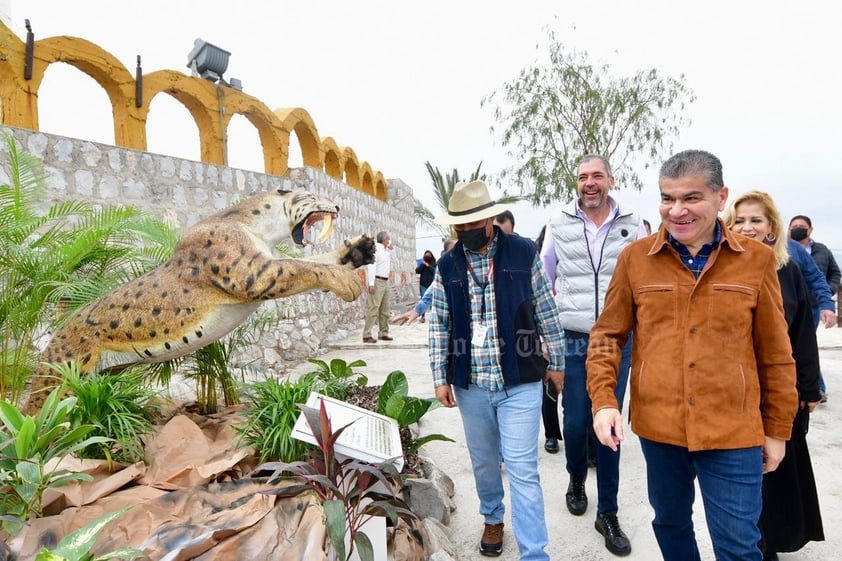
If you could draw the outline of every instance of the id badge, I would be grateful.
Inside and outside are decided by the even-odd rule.
[[[483,324],[478,322],[474,322],[472,327],[473,331],[472,336],[472,345],[476,347],[480,347],[484,346],[487,334],[488,327]]]

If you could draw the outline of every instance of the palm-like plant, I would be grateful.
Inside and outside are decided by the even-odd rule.
[[[70,417],[73,426],[92,425],[96,427],[90,435],[108,438],[105,442],[95,443],[80,450],[78,457],[132,463],[145,460],[144,437],[152,431],[155,411],[149,404],[157,395],[144,376],[144,369],[130,368],[115,374],[92,374],[82,377],[76,363],[53,367],[65,382],[65,386],[77,399],[76,407],[72,411]]]
[[[167,246],[164,242],[176,238],[172,227],[130,208],[107,208],[100,210],[83,201],[56,202],[43,211],[47,180],[41,161],[24,151],[19,150],[13,137],[6,132],[3,147],[8,153],[7,164],[10,185],[0,185],[0,325],[0,396],[18,402],[27,377],[35,369],[37,358],[37,342],[61,316],[78,309],[106,291],[155,263]]]
[[[455,187],[459,182],[466,181],[486,180],[486,175],[481,172],[482,161],[468,178],[463,178],[456,167],[449,173],[444,174],[428,161],[424,164],[432,181],[433,193],[442,212],[447,211],[450,199]],[[436,214],[431,211],[416,197],[414,200],[416,220],[441,233],[443,237],[453,237],[453,233],[445,226],[435,222]],[[505,194],[496,200],[501,203],[513,203],[526,199],[522,196]]]

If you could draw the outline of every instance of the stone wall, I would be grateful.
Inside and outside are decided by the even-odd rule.
[[[309,166],[291,170],[288,178],[143,152],[17,128],[0,127],[14,136],[21,148],[43,160],[52,198],[44,203],[45,210],[52,202],[70,199],[83,199],[98,205],[126,205],[152,212],[182,230],[213,213],[251,195],[272,189],[307,189],[331,198],[341,210],[330,241],[314,250],[318,253],[334,249],[337,243],[364,233],[374,236],[380,229],[389,231],[396,246],[397,267],[392,270],[393,301],[414,302],[416,298],[414,205],[411,188],[400,180],[388,180],[388,200],[382,201]],[[285,372],[285,363],[318,355],[328,345],[361,328],[367,292],[354,303],[345,303],[331,293],[313,292],[276,301],[267,305],[278,309],[277,327],[262,339],[259,346],[249,350],[244,360],[262,371]],[[0,184],[9,183],[6,167],[6,145],[1,143],[0,151]],[[312,250],[308,245],[305,255]]]

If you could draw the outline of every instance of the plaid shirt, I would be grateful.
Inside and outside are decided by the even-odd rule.
[[[682,262],[693,274],[695,278],[698,278],[706,265],[710,256],[714,250],[719,244],[722,238],[721,226],[718,219],[715,224],[714,240],[702,246],[698,253],[695,256],[691,255],[687,247],[673,238],[671,234],[668,234],[668,240],[671,245],[678,253]]]
[[[481,253],[464,250],[466,258],[475,275],[468,274],[471,324],[481,323],[488,328],[484,345],[480,347],[470,345],[472,382],[483,389],[496,391],[503,390],[505,385],[501,367],[496,308],[496,297],[493,280],[484,289],[473,279],[488,279],[491,266],[497,247],[496,235],[487,252]],[[535,309],[535,322],[541,336],[543,345],[550,357],[548,369],[560,371],[564,370],[563,342],[563,331],[558,319],[558,314],[540,258],[536,253],[532,268],[532,299]],[[432,304],[428,312],[430,316],[429,329],[430,361],[435,387],[447,385],[446,372],[450,323],[448,304],[439,272],[437,269],[434,282],[427,291],[432,293]],[[483,296],[485,300],[485,317],[481,317]]]

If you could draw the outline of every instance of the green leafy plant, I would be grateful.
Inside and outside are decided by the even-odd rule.
[[[256,473],[271,471],[270,481],[287,480],[291,477],[300,479],[302,483],[279,487],[264,493],[281,497],[291,497],[313,492],[322,502],[326,518],[329,547],[338,560],[347,561],[356,549],[361,561],[373,561],[373,548],[370,540],[361,527],[374,516],[387,516],[393,525],[402,520],[409,522],[418,519],[399,495],[402,484],[402,478],[392,463],[371,464],[351,458],[339,462],[334,451],[335,442],[349,425],[345,425],[334,432],[323,402],[318,409],[299,405],[317,442],[317,448],[311,449],[309,462],[267,463],[257,467]],[[347,534],[350,545],[346,553],[345,540]]]
[[[89,434],[108,438],[107,442],[95,443],[80,450],[79,457],[131,463],[145,460],[143,437],[153,429],[154,410],[148,404],[156,395],[145,379],[143,370],[131,368],[115,374],[89,374],[82,377],[75,362],[53,367],[65,380],[65,387],[78,399],[70,417],[73,425],[92,425],[97,427]]]
[[[25,383],[37,364],[38,348],[34,341],[45,335],[50,326],[125,280],[150,268],[167,252],[160,248],[174,243],[174,229],[164,222],[132,208],[110,207],[99,209],[84,201],[60,201],[43,210],[47,186],[47,175],[40,160],[19,148],[13,136],[5,132],[2,137],[0,164],[8,170],[9,184],[0,184],[0,326],[0,398],[16,404],[20,401]]]
[[[300,379],[294,383],[281,383],[271,378],[251,384],[246,391],[249,405],[244,409],[245,423],[234,427],[235,431],[240,435],[240,444],[252,446],[258,454],[260,462],[275,461],[291,462],[303,459],[307,451],[311,446],[292,437],[292,431],[298,415],[297,404],[306,402],[312,388],[307,380]]]
[[[405,374],[400,371],[393,371],[387,377],[379,392],[377,413],[388,416],[396,420],[401,428],[406,428],[410,425],[419,421],[427,412],[440,406],[439,402],[433,398],[421,398],[408,395],[409,385]],[[452,442],[455,440],[440,434],[432,434],[411,440],[407,452],[414,453],[423,445],[431,441],[448,441]]]
[[[459,169],[455,168],[451,172],[443,174],[439,168],[426,161],[425,165],[432,184],[432,191],[439,208],[436,212],[430,210],[416,197],[414,197],[414,213],[416,222],[420,221],[426,226],[436,231],[445,239],[455,237],[455,233],[450,226],[445,226],[438,223],[436,217],[443,211],[447,211],[451,197],[456,185],[463,181],[469,182],[477,180],[486,181],[487,177],[481,172],[482,160],[469,176],[460,175]],[[526,198],[518,195],[509,195],[505,193],[496,199],[498,203],[515,203]]]
[[[133,506],[128,506],[113,512],[108,513],[94,520],[85,526],[63,537],[52,551],[42,547],[34,561],[104,561],[117,558],[131,559],[146,557],[145,552],[132,548],[124,547],[110,553],[95,557],[90,552],[96,542],[96,538],[100,531],[109,523],[120,516]]]
[[[91,445],[108,441],[105,437],[88,435],[97,428],[92,425],[72,425],[70,421],[71,412],[77,402],[75,397],[61,398],[63,388],[57,388],[51,392],[37,416],[23,415],[17,408],[5,401],[0,401],[0,421],[3,425],[0,435],[0,489],[4,489],[0,497],[0,514],[16,516],[24,520],[42,515],[42,496],[47,489],[63,486],[73,481],[89,481],[93,479],[87,474],[73,472],[59,468],[62,459]],[[9,531],[17,531],[19,526],[3,524]]]
[[[329,364],[322,360],[309,358],[308,362],[317,365],[318,369],[302,376],[311,386],[314,391],[338,399],[345,399],[353,386],[365,386],[368,382],[367,376],[354,371],[354,368],[367,365],[363,360],[356,360],[349,364],[341,358],[332,359]]]

